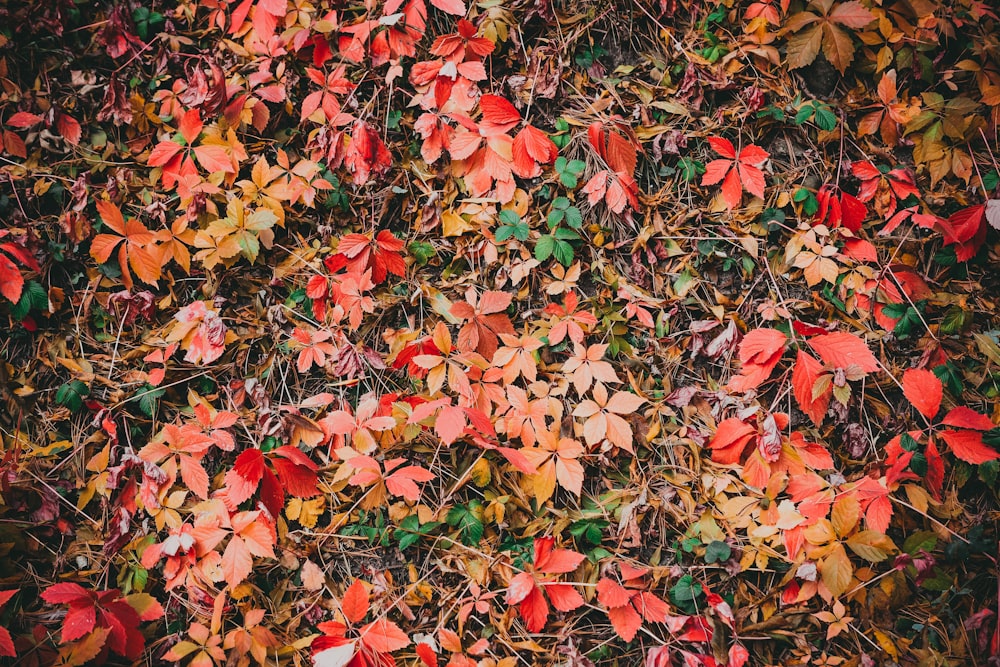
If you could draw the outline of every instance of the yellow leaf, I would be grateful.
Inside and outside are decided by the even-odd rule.
[[[837,543],[830,554],[820,563],[820,570],[823,582],[833,595],[837,598],[846,591],[851,582],[853,573],[853,567],[842,544]]]
[[[475,231],[476,227],[467,222],[464,218],[453,211],[444,211],[441,216],[442,222],[442,229],[443,235],[447,237],[456,236],[460,236],[467,232]]]
[[[897,549],[891,539],[879,532],[871,530],[866,530],[860,532],[848,539],[847,544],[859,556],[871,562],[882,562]]]
[[[289,502],[285,509],[285,513],[289,520],[297,521],[303,526],[309,528],[314,528],[325,509],[325,497],[320,496],[316,498],[305,500],[298,498],[292,498]]]
[[[470,473],[470,476],[475,485],[481,488],[487,486],[491,480],[491,472],[489,462],[484,458],[480,458],[474,465]]]
[[[831,521],[834,529],[838,536],[844,537],[848,534],[857,526],[860,516],[860,503],[854,495],[844,495],[839,497],[833,506],[831,514]]]
[[[898,650],[891,638],[885,633],[875,628],[874,632],[876,639],[881,647],[895,660],[898,659],[899,655]]]

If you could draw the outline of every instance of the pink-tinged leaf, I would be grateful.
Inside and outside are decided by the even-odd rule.
[[[363,627],[360,631],[362,643],[368,648],[376,653],[385,654],[402,649],[410,644],[410,638],[396,624],[384,618],[380,618]]]
[[[845,369],[852,365],[856,365],[865,373],[876,372],[879,368],[878,362],[864,341],[855,335],[844,332],[837,332],[814,337],[808,342],[827,366]]]
[[[163,166],[170,162],[183,149],[180,145],[172,141],[165,141],[156,145],[151,152],[147,160],[147,165],[151,167]]]
[[[608,180],[610,173],[605,169],[594,174],[581,190],[588,195],[588,202],[591,206],[595,206],[602,200],[606,193]]]
[[[223,147],[218,145],[204,145],[194,148],[195,155],[199,163],[207,172],[212,173],[217,172],[234,173],[235,169],[233,167],[231,158]]]
[[[445,445],[451,445],[463,433],[466,423],[466,418],[464,408],[452,406],[442,407],[435,420],[435,431]]]
[[[466,8],[464,2],[461,0],[430,0],[431,4],[438,9],[449,14],[460,16],[464,16],[466,12]]]
[[[181,477],[185,484],[200,498],[204,500],[208,499],[209,483],[208,475],[199,461],[191,456],[180,456],[180,467]]]
[[[6,123],[9,126],[21,129],[30,127],[39,123],[44,119],[40,116],[27,112],[17,112],[10,117]]]
[[[837,23],[856,30],[863,28],[875,19],[874,15],[856,0],[837,4],[829,14],[829,18],[831,22]]]
[[[933,419],[939,411],[943,395],[943,386],[940,380],[929,370],[911,368],[905,371],[902,378],[902,383],[904,394],[914,407],[927,419]]]
[[[730,649],[728,655],[728,662],[727,667],[744,667],[749,658],[749,652],[742,644],[734,644]]]
[[[949,430],[939,432],[938,436],[945,441],[954,455],[964,461],[976,465],[1000,458],[1000,453],[990,447],[984,443],[980,432],[968,430]]]
[[[536,586],[535,580],[530,573],[523,572],[516,575],[510,582],[506,594],[505,600],[507,604],[518,604],[528,597],[528,596]]]
[[[226,582],[232,587],[239,585],[253,570],[253,559],[245,541],[240,536],[233,536],[222,555],[220,566]]]
[[[739,357],[742,363],[755,362],[760,363],[783,350],[787,340],[787,336],[778,330],[767,328],[760,328],[748,332],[744,337],[739,346]]]
[[[995,426],[990,418],[964,406],[960,406],[950,410],[942,421],[944,425],[952,426],[958,428],[985,431],[991,430]]]

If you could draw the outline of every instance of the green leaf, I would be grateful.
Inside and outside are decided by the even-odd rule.
[[[565,266],[571,265],[574,259],[574,249],[568,242],[560,240],[556,240],[553,250],[553,254],[558,261]],[[557,232],[564,231],[570,231],[568,230],[557,230]]]
[[[139,409],[146,416],[152,418],[156,411],[158,399],[162,397],[165,393],[164,388],[159,388],[147,383],[136,396]]]
[[[686,613],[691,614],[696,612],[695,600],[703,593],[702,585],[694,580],[691,575],[683,575],[669,591],[669,596],[674,605],[678,607]]]
[[[547,224],[550,229],[555,227],[562,221],[565,216],[565,211],[561,209],[554,209],[550,211],[547,217]]]
[[[504,209],[499,213],[499,218],[502,223],[512,226],[517,225],[521,220],[520,216],[515,211],[508,209]]]
[[[581,240],[580,235],[575,231],[570,229],[562,228],[558,228],[554,230],[553,235],[556,238],[562,240]]]
[[[32,310],[45,312],[48,307],[48,294],[45,288],[41,284],[34,280],[28,280],[24,285],[20,299],[11,309],[11,313],[14,318],[19,321],[25,319]]]
[[[56,393],[55,399],[57,403],[67,408],[74,413],[78,412],[83,406],[83,401],[89,394],[89,389],[87,385],[79,380],[73,380],[60,386]]]
[[[427,264],[436,254],[434,247],[430,244],[422,241],[413,241],[408,246],[409,253],[413,255],[418,265],[423,266]]]
[[[457,505],[447,512],[446,519],[448,525],[459,530],[460,540],[467,546],[477,546],[484,534],[484,526],[482,520],[483,506],[478,500],[471,500],[468,505]]]
[[[583,220],[581,211],[576,206],[566,209],[565,216],[565,220],[568,225],[576,229],[578,229],[582,227]]]
[[[825,131],[831,131],[835,129],[837,125],[837,118],[828,105],[822,104],[818,104],[815,109],[814,120],[819,128]]]
[[[538,240],[534,249],[534,255],[535,259],[541,262],[547,260],[553,253],[556,243],[555,237],[551,235],[543,235]]]
[[[689,157],[683,157],[678,162],[678,169],[683,179],[688,182],[695,180],[699,176],[705,173],[705,168],[704,164]]]
[[[802,125],[813,115],[814,109],[812,106],[807,104],[799,109],[794,119],[796,125]]]
[[[718,562],[725,562],[731,557],[732,551],[731,546],[727,543],[720,540],[716,540],[707,545],[705,553],[705,561],[710,564]]]

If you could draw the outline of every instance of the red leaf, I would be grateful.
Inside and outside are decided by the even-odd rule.
[[[91,592],[76,583],[61,583],[48,587],[41,595],[42,599],[51,604],[88,604],[92,597]]]
[[[254,448],[243,451],[236,459],[233,468],[226,474],[224,482],[228,498],[231,505],[239,505],[251,497],[256,491],[264,474],[266,468],[264,454],[259,449]]]
[[[984,431],[991,430],[995,426],[990,418],[972,410],[964,406],[959,406],[949,411],[942,421],[943,424],[963,429],[970,429]]]
[[[78,145],[81,139],[82,131],[79,122],[64,113],[58,113],[56,123],[56,128],[61,136],[69,143],[73,145]]]
[[[809,343],[826,365],[831,367],[845,369],[852,365],[857,365],[863,372],[868,373],[877,371],[879,367],[878,362],[864,341],[855,335],[844,332],[836,332],[812,338]]]
[[[427,642],[420,642],[415,647],[415,651],[423,664],[427,667],[438,667],[439,664],[437,656],[433,648]]]
[[[716,432],[708,446],[712,449],[712,460],[721,464],[732,464],[739,463],[743,452],[750,440],[755,437],[756,433],[755,429],[738,418],[729,418],[720,423],[717,428]]]
[[[597,596],[600,603],[605,606],[611,608],[624,606],[630,602],[634,591],[630,591],[611,579],[604,577],[597,583]]]
[[[71,604],[63,623],[61,642],[64,643],[76,640],[90,632],[94,627],[96,623],[96,609],[91,603],[86,606],[77,606]]]
[[[521,602],[526,599],[531,592],[535,589],[536,583],[531,574],[527,572],[522,572],[515,576],[509,583],[505,598],[506,604],[516,604]]]
[[[12,657],[16,657],[16,651],[11,636],[6,628],[0,627],[0,656]]]
[[[737,156],[735,148],[730,140],[720,137],[707,137],[707,141],[715,152],[730,160],[735,160]]]
[[[535,633],[541,631],[545,626],[549,612],[547,603],[544,596],[538,587],[533,587],[527,596],[520,604],[519,610],[522,617],[529,632]]]
[[[17,303],[21,296],[23,289],[24,281],[17,266],[4,255],[0,255],[0,294],[12,302]]]
[[[544,573],[553,574],[565,573],[574,571],[585,558],[585,555],[568,549],[553,549],[554,537],[535,538],[535,557],[534,561],[536,569]]]
[[[483,115],[482,127],[488,132],[495,134],[505,133],[521,122],[521,116],[511,102],[500,96],[487,94],[480,97],[480,109]]]
[[[967,430],[948,430],[937,433],[948,445],[952,453],[958,458],[969,463],[978,465],[996,459],[1000,458],[1000,454],[984,443],[980,432]]]
[[[800,407],[817,426],[821,424],[828,408],[832,390],[814,399],[813,392],[816,382],[822,371],[821,362],[799,348],[792,376],[792,383],[794,395]]]
[[[941,382],[931,371],[911,368],[905,371],[902,378],[902,383],[904,395],[919,412],[928,419],[933,419],[939,411],[943,393],[943,386]]]
[[[925,455],[927,463],[927,471],[925,477],[928,488],[934,497],[939,499],[944,481],[944,464],[933,438],[931,438],[925,450]]]
[[[553,606],[560,611],[567,612],[578,608],[586,602],[580,594],[571,584],[565,583],[547,583],[544,587],[547,594]]]

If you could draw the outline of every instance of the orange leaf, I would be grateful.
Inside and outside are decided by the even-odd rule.
[[[410,638],[396,624],[384,618],[380,618],[363,627],[360,631],[362,643],[369,649],[377,653],[390,653],[410,645]]]
[[[367,615],[369,608],[369,593],[361,580],[355,580],[352,584],[345,592],[341,604],[342,611],[346,619],[351,623],[358,623]]]

